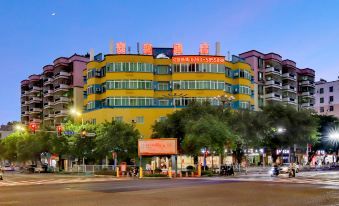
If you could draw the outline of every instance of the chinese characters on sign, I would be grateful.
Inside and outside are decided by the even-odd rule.
[[[200,46],[200,53],[199,51],[200,55],[208,55],[209,53],[209,45],[206,43],[201,43]]]
[[[224,63],[225,61],[224,57],[214,56],[174,56],[172,59],[173,63]]]
[[[143,44],[143,54],[146,55],[152,55],[152,44],[148,43],[144,43],[146,44]]]
[[[177,139],[173,138],[167,138],[165,139],[142,139],[138,140],[138,152],[139,156],[143,156],[164,155],[168,155],[177,154]]]
[[[122,42],[117,42],[116,45],[116,54],[126,54],[126,43]]]
[[[176,55],[182,55],[183,51],[183,47],[182,44],[178,43],[175,43],[173,46],[173,54]]]

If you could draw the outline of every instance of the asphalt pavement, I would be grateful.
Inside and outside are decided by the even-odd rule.
[[[19,205],[46,205],[51,206],[56,205],[60,206],[77,205],[85,206],[96,205],[133,205],[133,206],[144,205],[241,205],[339,205],[339,183],[337,180],[339,176],[339,172],[309,172],[307,173],[298,173],[297,178],[290,178],[282,176],[276,178],[272,178],[267,175],[261,174],[253,174],[245,176],[225,177],[213,177],[170,179],[145,179],[141,180],[124,178],[118,179],[110,177],[77,177],[50,175],[32,175],[9,178],[13,185],[0,185],[0,206]],[[23,181],[29,182],[27,184],[18,184]],[[64,180],[64,182],[54,182],[58,180]]]

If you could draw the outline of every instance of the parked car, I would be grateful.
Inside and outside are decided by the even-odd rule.
[[[9,165],[5,165],[3,168],[4,171],[14,171],[14,167]]]

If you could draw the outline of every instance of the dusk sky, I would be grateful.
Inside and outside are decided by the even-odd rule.
[[[106,0],[35,0],[27,1],[12,0],[8,1],[0,0],[0,66],[1,70],[0,105],[0,124],[15,120],[20,120],[20,81],[25,79],[32,73],[40,74],[44,65],[50,64],[58,57],[63,56],[67,57],[75,53],[84,54],[88,52],[90,48],[94,48],[95,53],[107,53],[109,49],[109,41],[125,41],[132,49],[132,53],[136,51],[136,43],[150,42],[156,47],[171,47],[173,43],[183,43],[184,54],[197,54],[200,42],[208,42],[211,46],[210,52],[214,52],[214,45],[216,41],[221,41],[221,54],[226,55],[228,51],[236,55],[243,52],[254,49],[265,53],[274,52],[282,55],[284,59],[294,60],[299,68],[309,67],[316,71],[316,79],[323,78],[330,81],[337,80],[339,72],[339,1],[312,1],[274,0],[222,1],[176,0],[148,1],[126,0],[120,1]]]

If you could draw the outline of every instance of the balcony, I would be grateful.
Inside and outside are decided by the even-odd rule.
[[[30,114],[32,114],[41,113],[42,111],[42,109],[40,108],[32,108],[34,109],[30,109]]]
[[[68,91],[70,88],[70,86],[65,84],[58,84],[60,85],[56,85],[54,89],[54,93],[57,93],[63,91]]]
[[[281,89],[282,87],[282,83],[278,81],[274,80],[269,80],[265,82],[265,86],[268,87],[275,87]]]
[[[306,92],[302,92],[301,95],[305,97],[309,97],[313,98],[314,97],[314,93],[312,92],[308,92],[310,91]]]
[[[43,85],[45,86],[53,83],[53,78],[48,78],[44,79]]]
[[[39,97],[32,97],[31,99],[30,97],[29,104],[34,103],[39,103],[43,100]]]
[[[286,73],[282,74],[283,79],[287,79],[289,80],[296,81],[297,80],[296,75],[295,75],[291,73]]]
[[[42,89],[42,88],[37,86],[33,86],[32,89],[31,87],[29,92],[32,93],[37,93],[43,90]]]
[[[57,111],[53,114],[55,114],[54,117],[56,118],[60,117],[64,117],[68,115],[68,114],[67,110],[60,110],[58,111]]]
[[[72,75],[70,73],[66,72],[58,72],[60,73],[56,73],[54,77],[54,81],[60,79],[67,79]]]
[[[27,111],[23,111],[22,113],[21,111],[21,116],[29,116],[29,112]]]
[[[31,122],[37,123],[41,123],[43,121],[41,119],[33,118],[33,121]]]
[[[45,90],[44,93],[45,98],[46,97],[51,96],[53,96],[54,91],[52,90]]]
[[[297,105],[297,100],[298,99],[289,97],[285,97],[282,99],[283,101],[284,102],[295,105],[296,103]]]
[[[53,114],[45,114],[44,116],[44,120],[52,120],[53,119],[55,115]]]
[[[265,73],[266,75],[269,74],[273,74],[281,76],[282,75],[282,71],[276,68],[272,67],[269,67],[265,69]]]
[[[25,91],[21,93],[21,96],[24,97],[29,95],[29,92],[27,91]]]
[[[67,97],[59,97],[55,99],[55,101],[54,105],[61,104],[65,104],[69,103],[70,99]]]
[[[297,91],[296,87],[289,85],[285,85],[281,88],[284,90],[287,90],[289,92],[296,93]]]
[[[282,96],[278,93],[273,92],[271,93],[264,94],[266,95],[264,96],[266,100],[272,100],[281,101],[282,100]]]
[[[300,85],[305,86],[313,87],[314,89],[315,85],[313,81],[305,80],[303,81],[301,81]]]
[[[54,103],[53,102],[49,102],[44,104],[44,109],[49,109],[53,108]]]

